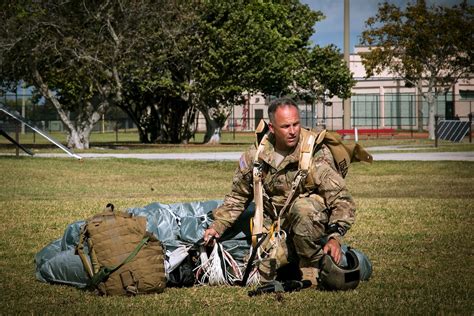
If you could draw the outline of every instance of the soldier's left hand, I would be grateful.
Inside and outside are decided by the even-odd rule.
[[[340,245],[338,241],[332,238],[330,238],[328,242],[324,245],[323,250],[324,253],[327,254],[331,255],[331,256],[336,264],[339,264],[341,260],[342,253]]]

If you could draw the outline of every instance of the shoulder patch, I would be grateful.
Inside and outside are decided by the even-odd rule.
[[[243,172],[249,169],[249,167],[246,160],[246,156],[245,153],[241,155],[239,162],[239,166],[241,171]]]

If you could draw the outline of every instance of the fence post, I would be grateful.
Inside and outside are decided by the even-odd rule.
[[[438,147],[438,124],[439,116],[437,113],[435,116],[435,127],[434,125],[435,129],[435,147]]]
[[[236,134],[235,117],[235,105],[233,105],[232,112],[232,130],[233,136],[233,140],[234,142],[236,138]]]
[[[15,140],[18,145],[19,143],[19,138],[20,128],[20,124],[21,123],[17,122],[15,124]],[[19,146],[17,145],[15,146],[16,150],[16,156],[18,159],[19,155]]]
[[[468,115],[470,124],[469,125],[469,143],[472,143],[472,116],[473,116],[471,111]]]

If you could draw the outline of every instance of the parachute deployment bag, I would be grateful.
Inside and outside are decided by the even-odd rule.
[[[87,272],[91,278],[90,287],[96,289],[103,295],[132,295],[163,292],[166,285],[166,278],[164,264],[164,257],[162,244],[146,231],[146,218],[138,216],[133,218],[131,214],[120,212],[106,211],[87,220],[81,230],[81,235],[77,250]],[[89,250],[90,262],[84,251],[86,245]]]

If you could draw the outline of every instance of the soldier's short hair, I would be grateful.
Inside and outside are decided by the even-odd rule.
[[[299,113],[299,109],[295,101],[288,97],[281,97],[283,98],[279,98],[272,101],[271,102],[268,108],[268,115],[270,122],[274,122],[275,117],[275,113],[278,108],[286,106],[291,106],[295,107],[298,111]]]

